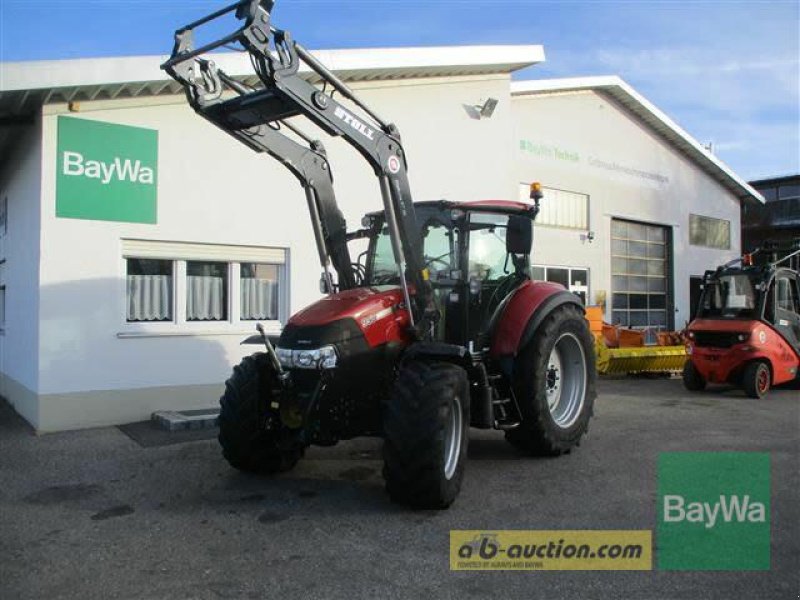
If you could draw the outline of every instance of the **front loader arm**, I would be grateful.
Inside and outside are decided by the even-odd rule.
[[[412,312],[412,322],[418,322],[417,329],[423,338],[432,335],[433,323],[438,317],[433,295],[422,258],[421,246],[407,174],[407,163],[397,128],[384,120],[359,100],[346,84],[291,38],[290,33],[274,28],[269,21],[274,0],[242,0],[178,30],[172,55],[162,66],[171,76],[183,84],[195,109],[223,129],[253,147],[253,136],[246,133],[298,115],[306,117],[330,135],[342,137],[368,161],[378,178],[388,227],[406,301]],[[255,70],[264,87],[229,98],[215,97],[212,105],[201,107],[206,101],[197,91],[207,74],[203,69],[203,53],[237,42],[249,53]],[[234,33],[196,49],[193,45],[193,31],[197,27],[232,12],[242,24]],[[302,62],[324,83],[321,90],[299,74]],[[271,133],[257,139],[263,150],[276,155]],[[337,256],[347,252],[330,245],[328,249],[335,266]],[[337,93],[357,107],[356,113],[333,97]],[[407,276],[416,289],[412,305]],[[344,238],[337,235],[329,242],[345,244]],[[325,230],[324,207],[320,204],[320,217]],[[331,188],[331,202],[336,206]]]

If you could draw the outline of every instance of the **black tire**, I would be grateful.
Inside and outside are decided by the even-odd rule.
[[[568,305],[557,308],[542,323],[531,341],[515,358],[514,369],[514,388],[522,416],[522,422],[518,427],[506,432],[506,439],[513,445],[524,452],[539,455],[555,456],[566,453],[579,444],[582,436],[587,433],[596,395],[596,373],[594,344],[586,321],[582,312],[575,306]],[[551,355],[557,342],[566,344],[574,354],[574,360],[570,360],[563,371],[565,375],[575,371],[582,360],[583,366],[582,386],[577,376],[571,379],[576,385],[574,399],[566,407],[563,423],[557,422],[559,417],[550,411],[548,390],[553,391],[554,369],[551,369]]]
[[[270,414],[269,404],[272,392],[279,385],[277,376],[265,353],[256,353],[243,359],[234,369],[232,375],[225,383],[225,392],[220,399],[219,440],[223,455],[230,465],[242,471],[265,474],[286,471],[294,467],[303,454],[304,447],[293,440],[291,432],[280,424],[280,417],[276,414]],[[267,424],[268,420],[274,425],[268,431]]]
[[[693,364],[691,360],[687,360],[684,365],[682,375],[684,387],[690,391],[702,391],[706,388],[707,382]]]
[[[409,361],[401,367],[390,397],[384,407],[384,475],[387,491],[393,501],[416,508],[427,509],[445,509],[454,501],[460,490],[467,453],[469,418],[469,383],[465,370],[455,365],[442,362]],[[447,434],[460,435],[460,442]],[[448,444],[448,436],[453,441]]]
[[[771,372],[768,364],[763,361],[755,361],[747,365],[742,373],[742,386],[746,394],[750,397],[756,399],[764,398],[767,394],[771,386]]]

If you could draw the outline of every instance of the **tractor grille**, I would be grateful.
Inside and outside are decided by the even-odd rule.
[[[696,346],[702,347],[729,348],[739,343],[738,336],[741,335],[737,332],[723,332],[695,331],[694,342]]]

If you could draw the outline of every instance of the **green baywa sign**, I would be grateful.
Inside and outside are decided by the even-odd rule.
[[[58,121],[56,197],[56,213],[57,217],[155,224],[157,220],[157,182],[158,134],[155,130],[96,121],[59,116]]]
[[[657,539],[659,568],[667,570],[768,570],[770,566],[770,457],[768,453],[746,452],[671,452],[660,454],[658,462],[658,516]]]

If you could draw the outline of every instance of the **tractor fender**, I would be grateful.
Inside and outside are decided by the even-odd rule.
[[[500,316],[492,337],[491,356],[495,358],[514,356],[531,341],[536,331],[545,319],[557,308],[567,304],[575,305],[583,312],[584,308],[578,297],[565,289],[562,285],[550,282],[528,281],[518,288],[511,296]]]

